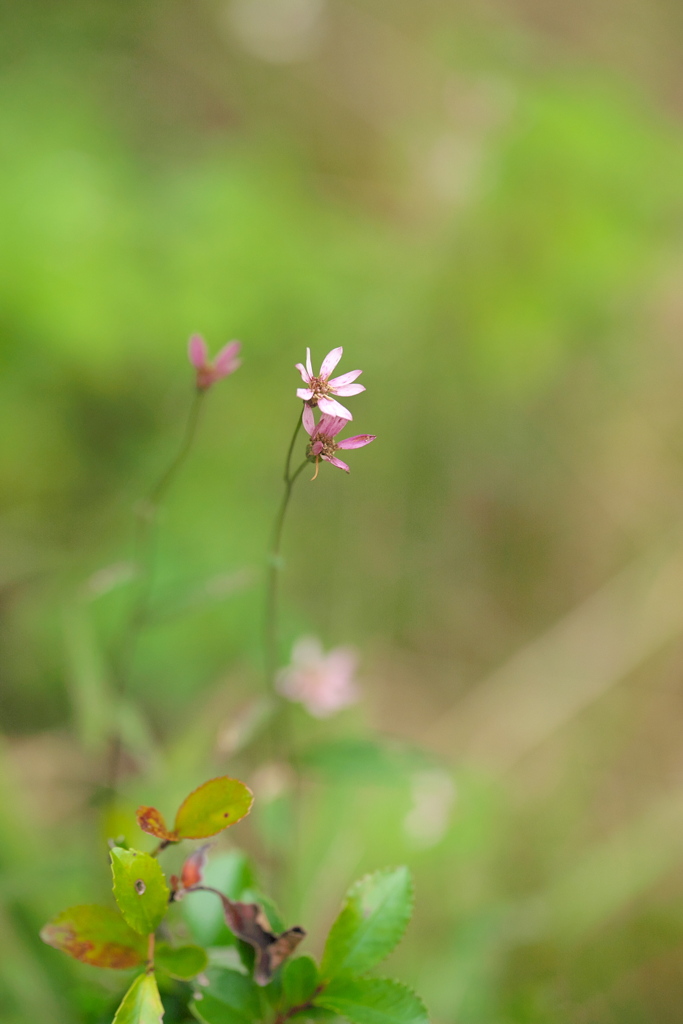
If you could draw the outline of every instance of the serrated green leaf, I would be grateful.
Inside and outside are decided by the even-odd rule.
[[[346,1018],[352,1024],[428,1024],[428,1013],[421,1001],[412,990],[396,982],[384,979],[344,977],[340,976],[332,981],[314,1000],[315,1005],[334,1012]]]
[[[205,970],[208,964],[208,957],[205,950],[199,946],[191,945],[172,947],[166,943],[157,943],[154,955],[155,966],[162,969],[172,976],[181,980],[188,980]]]
[[[206,1024],[255,1024],[262,1019],[263,1011],[261,998],[259,990],[251,978],[234,970],[226,969],[216,969],[209,972],[209,986],[198,991],[191,1005],[192,1012],[198,1019]]]
[[[113,1024],[161,1024],[164,1012],[157,985],[156,980],[153,974],[143,974],[136,978],[125,995],[114,1017]]]
[[[178,810],[175,821],[174,832],[178,839],[199,839],[212,836],[241,820],[250,810],[253,800],[253,794],[241,781],[227,777],[221,777],[209,781],[200,786],[187,797]]]
[[[128,926],[119,912],[112,908],[93,905],[81,905],[64,910],[44,926],[40,934],[41,940],[78,960],[93,966],[121,969],[126,969],[137,966],[146,960],[146,941]]]
[[[353,885],[348,893],[344,904],[328,935],[321,966],[322,977],[331,978],[343,973],[365,973],[392,951],[401,939],[412,913],[413,890],[411,877],[406,866],[393,869],[384,869],[367,876]]]
[[[284,1005],[285,1010],[304,1004],[311,999],[318,985],[318,970],[315,962],[310,956],[300,956],[285,963],[282,974],[282,985]]]
[[[145,935],[155,931],[166,913],[170,894],[165,878],[158,862],[149,854],[117,847],[111,850],[114,895],[123,916],[130,927],[139,933]]]

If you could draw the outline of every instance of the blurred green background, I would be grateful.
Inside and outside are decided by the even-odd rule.
[[[38,942],[39,925],[67,904],[109,898],[104,841],[143,799],[167,809],[211,771],[239,774],[254,786],[260,808],[234,837],[268,873],[268,846],[281,839],[283,782],[244,739],[259,687],[262,554],[279,494],[282,461],[297,411],[295,361],[344,345],[343,371],[362,366],[367,392],[353,401],[354,427],[379,439],[354,457],[350,477],[326,467],[315,484],[299,483],[287,529],[282,660],[302,633],[360,649],[362,705],[320,726],[301,713],[293,723],[306,762],[299,866],[278,893],[288,915],[308,927],[314,953],[347,885],[362,870],[407,861],[417,878],[416,919],[388,969],[420,990],[437,1024],[667,1024],[683,1020],[683,341],[683,21],[674,0],[558,4],[555,0],[164,0],[7,3],[2,4],[0,88],[0,552],[2,787],[0,799],[0,1003],[6,1024],[107,1024],[123,984],[119,975],[88,972]],[[139,641],[127,705],[114,713],[112,664],[130,596],[134,509],[176,451],[193,392],[184,346],[191,331],[201,331],[212,349],[241,338],[245,365],[209,395],[194,455],[174,487],[161,519],[153,620]],[[129,758],[124,795],[113,809],[104,790],[112,713],[124,718]],[[186,1019],[168,1003],[166,1024]]]

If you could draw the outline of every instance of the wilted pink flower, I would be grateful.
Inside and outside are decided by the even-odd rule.
[[[343,347],[337,347],[329,352],[323,360],[319,374],[315,377],[312,368],[310,351],[307,347],[306,366],[300,363],[295,365],[307,387],[297,389],[297,395],[311,406],[318,406],[322,412],[346,420],[353,419],[352,414],[343,406],[330,396],[335,395],[346,397],[358,394],[366,389],[363,385],[353,383],[361,374],[362,370],[355,370],[329,380],[330,375],[342,357]]]
[[[349,473],[349,466],[335,456],[335,452],[340,449],[351,449],[363,447],[376,439],[376,435],[358,435],[335,442],[334,438],[346,425],[347,421],[341,418],[324,414],[316,426],[314,415],[310,406],[306,405],[303,412],[302,420],[304,427],[311,438],[310,442],[307,448],[307,456],[316,461],[316,472],[313,480],[317,475],[320,458]]]
[[[281,694],[290,700],[302,703],[310,714],[318,718],[328,717],[358,700],[359,694],[354,678],[358,658],[352,648],[338,647],[325,654],[319,641],[313,638],[301,638],[293,647],[291,665],[277,674],[276,687]]]
[[[188,354],[190,362],[196,369],[196,382],[198,390],[205,390],[217,381],[231,374],[240,366],[241,361],[236,357],[242,344],[238,341],[230,342],[220,350],[211,362],[208,357],[208,349],[205,341],[202,336],[196,334],[189,337]]]

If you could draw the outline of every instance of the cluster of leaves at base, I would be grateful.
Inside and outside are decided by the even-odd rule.
[[[164,1011],[157,983],[157,972],[185,981],[195,980],[190,1009],[200,1024],[285,1024],[286,1020],[328,1020],[341,1016],[354,1024],[427,1024],[426,1010],[412,991],[395,982],[366,975],[399,943],[412,911],[412,884],[407,868],[386,869],[364,878],[351,888],[331,929],[320,966],[309,956],[286,959],[305,934],[299,927],[284,932],[276,910],[265,897],[254,896],[248,877],[229,895],[202,883],[204,848],[188,858],[181,880],[172,875],[170,887],[155,856],[116,845],[111,851],[113,890],[118,909],[91,905],[76,906],[61,912],[40,933],[46,943],[87,964],[117,969],[144,968],[129,987],[115,1015],[113,1024],[160,1024]],[[253,799],[247,787],[233,779],[214,779],[195,790],[181,805],[171,831],[155,808],[139,808],[139,826],[161,839],[160,848],[187,838],[207,838],[247,815]],[[225,961],[224,950],[159,941],[157,933],[171,904],[179,899],[189,902],[196,891],[200,898],[218,896],[226,924],[231,930],[220,943],[236,946],[231,966],[210,966],[211,958]]]
[[[197,985],[191,1011],[202,1024],[282,1024],[292,1019],[298,1022],[328,1020],[342,1017],[354,1024],[428,1024],[427,1013],[419,998],[408,988],[392,980],[366,976],[396,947],[404,932],[412,913],[412,882],[407,868],[381,870],[362,879],[349,890],[340,913],[331,928],[320,965],[307,955],[290,958],[267,986],[259,987],[247,973],[237,968],[213,967],[207,973],[208,985]]]

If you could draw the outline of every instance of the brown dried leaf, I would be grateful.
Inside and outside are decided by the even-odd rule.
[[[260,985],[266,985],[271,979],[274,972],[294,950],[307,934],[299,925],[289,929],[279,935],[275,935],[263,910],[258,904],[234,902],[221,894],[226,922],[231,931],[240,939],[251,945],[256,950],[256,961],[253,979]]]

